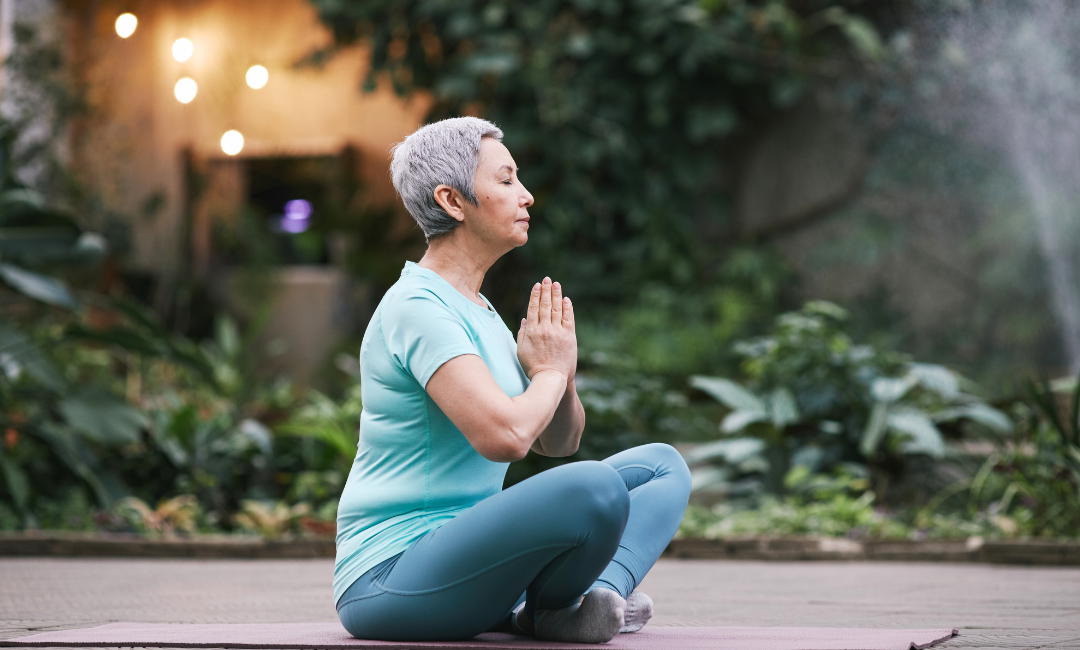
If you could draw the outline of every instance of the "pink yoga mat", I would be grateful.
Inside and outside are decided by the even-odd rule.
[[[555,643],[506,634],[487,633],[466,641],[442,642],[390,642],[353,639],[336,623],[226,624],[174,624],[115,623],[97,627],[50,632],[0,641],[0,646],[17,647],[114,647],[348,649],[360,647],[389,649],[448,648],[463,650],[485,649],[578,650],[605,648],[652,650],[905,650],[926,648],[958,633],[955,629],[898,630],[893,629],[744,627],[648,627],[635,634],[623,634],[604,646]]]

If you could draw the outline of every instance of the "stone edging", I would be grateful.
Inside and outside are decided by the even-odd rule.
[[[1080,566],[1080,541],[1050,541],[1034,540],[1012,541],[985,541],[981,538],[975,537],[966,540],[939,541],[889,540],[852,540],[840,538],[801,538],[679,539],[673,540],[665,552],[666,557],[690,559],[723,559],[785,561],[911,561],[1073,566]]]
[[[0,556],[104,557],[191,558],[232,558],[236,559],[281,558],[332,558],[336,555],[334,539],[267,540],[251,536],[199,536],[188,538],[157,539],[118,534],[77,534],[58,532],[34,531],[19,533],[0,533]]]
[[[665,552],[665,557],[684,559],[710,559],[788,561],[908,561],[1080,566],[1080,541],[985,541],[980,538],[956,541],[854,540],[839,538],[734,538],[730,539],[677,539],[672,541]],[[262,558],[334,558],[335,546],[333,539],[268,540],[249,536],[210,535],[187,538],[154,539],[122,534],[99,534],[35,531],[0,534],[0,556],[203,558],[257,559]]]

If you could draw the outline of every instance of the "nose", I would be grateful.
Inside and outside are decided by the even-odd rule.
[[[534,201],[534,198],[530,192],[522,186],[523,191],[524,189],[524,194],[521,198],[521,207],[527,208],[533,205]]]

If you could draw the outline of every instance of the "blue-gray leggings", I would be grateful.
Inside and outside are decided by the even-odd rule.
[[[594,586],[609,588],[627,597],[649,571],[675,533],[686,508],[690,487],[689,469],[677,451],[665,444],[649,444],[625,451],[602,461],[576,462],[545,471],[484,500],[419,539],[404,552],[377,565],[352,584],[337,603],[339,617],[346,630],[356,638],[405,641],[466,639],[489,630],[507,628],[510,611],[525,598],[525,613],[570,606]]]

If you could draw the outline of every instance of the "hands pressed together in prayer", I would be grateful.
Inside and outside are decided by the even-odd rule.
[[[545,371],[557,371],[569,381],[575,377],[577,358],[577,345],[573,306],[570,299],[563,296],[561,284],[545,277],[543,281],[534,285],[530,297],[526,319],[522,319],[517,338],[519,362],[530,380],[538,373]]]

